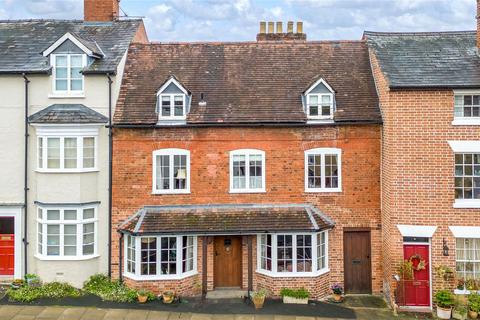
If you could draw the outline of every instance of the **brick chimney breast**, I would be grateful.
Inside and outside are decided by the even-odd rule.
[[[103,21],[103,22],[116,20],[119,16],[119,4],[120,0],[84,0],[84,21]]]
[[[256,38],[258,42],[267,41],[276,41],[280,42],[291,41],[306,41],[306,35],[303,31],[303,22],[297,22],[297,29],[295,33],[293,29],[294,25],[293,21],[289,21],[287,25],[287,33],[283,32],[283,22],[269,22],[261,21],[260,24],[260,29],[258,34]],[[275,29],[275,24],[276,26],[276,32]]]

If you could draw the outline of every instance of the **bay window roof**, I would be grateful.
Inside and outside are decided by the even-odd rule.
[[[54,104],[29,116],[29,123],[36,124],[69,124],[92,123],[107,123],[108,119],[107,117],[90,108],[89,108],[82,104]]]
[[[135,235],[186,234],[242,234],[270,232],[315,232],[333,228],[335,223],[332,219],[310,204],[284,204],[280,205],[260,204],[223,204],[221,205],[190,205],[168,206],[145,206],[121,224],[118,229],[122,232]]]

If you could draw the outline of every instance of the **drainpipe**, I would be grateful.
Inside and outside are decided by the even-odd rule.
[[[27,220],[28,204],[28,149],[29,134],[28,125],[28,119],[29,115],[28,110],[29,97],[28,95],[29,83],[30,81],[27,77],[25,73],[22,74],[24,80],[25,90],[25,109],[24,113],[25,117],[24,122],[24,235],[23,239],[24,249],[24,271],[26,275],[28,272],[28,235],[28,224]]]
[[[112,269],[111,265],[112,261],[111,255],[112,257],[112,152],[113,148],[112,129],[112,84],[113,82],[111,78],[110,74],[107,74],[108,84],[108,134],[109,138],[108,167],[108,222],[108,275],[111,279]]]

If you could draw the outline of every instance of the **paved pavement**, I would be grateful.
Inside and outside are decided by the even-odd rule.
[[[308,317],[296,316],[274,315],[217,314],[185,313],[163,311],[116,309],[105,309],[89,307],[31,306],[0,305],[0,320],[29,320],[33,319],[48,320],[256,320],[328,320],[341,319],[343,318],[327,317]],[[356,319],[373,320],[402,319],[419,319],[416,317],[401,316],[396,319],[389,309],[384,309],[354,308]]]

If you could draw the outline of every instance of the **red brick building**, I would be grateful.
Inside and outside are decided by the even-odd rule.
[[[405,33],[382,33],[366,32],[365,37],[369,42],[371,62],[379,97],[383,120],[382,135],[382,236],[384,291],[388,298],[402,306],[431,308],[433,291],[443,288],[457,288],[456,280],[470,280],[468,287],[473,288],[471,279],[480,280],[480,59],[478,55],[477,31],[465,32]],[[414,261],[414,279],[403,279],[397,269],[404,259]],[[447,267],[456,271],[456,279],[446,280],[435,272],[438,267]],[[426,265],[417,268],[422,259]],[[456,289],[458,294],[469,291]]]
[[[380,200],[381,119],[366,41],[344,41],[310,42],[303,33],[274,33],[267,36],[262,31],[257,42],[174,44],[138,44],[131,46],[115,116],[113,176],[113,273],[132,286],[149,288],[156,292],[171,289],[182,295],[194,295],[224,287],[233,287],[249,291],[264,287],[276,296],[283,287],[308,289],[314,299],[330,294],[329,285],[340,283],[351,293],[381,293],[383,284]]]

